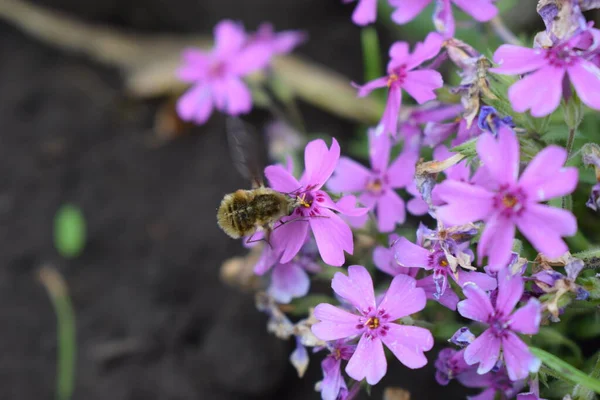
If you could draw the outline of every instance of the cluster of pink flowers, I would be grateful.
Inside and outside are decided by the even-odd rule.
[[[288,196],[296,205],[292,212],[269,227],[271,234],[253,271],[265,279],[266,294],[276,303],[289,303],[309,292],[312,273],[324,272],[322,264],[341,268],[354,253],[356,239],[353,229],[375,239],[362,247],[372,252],[343,272],[335,272],[330,284],[340,305],[318,304],[303,327],[294,330],[302,358],[308,360],[305,345],[329,351],[322,362],[323,379],[317,386],[324,400],[352,399],[360,388],[359,381],[375,386],[387,373],[386,347],[406,368],[424,367],[435,339],[424,321],[427,302],[438,303],[475,324],[460,329],[449,341],[458,347],[443,349],[435,362],[437,381],[444,386],[454,378],[467,387],[483,388],[477,399],[509,398],[540,399],[536,375],[541,365],[522,337],[536,335],[543,320],[558,321],[560,296],[571,291],[577,300],[586,300],[590,294],[576,282],[584,264],[571,256],[565,238],[578,234],[577,220],[570,210],[548,204],[561,197],[563,205],[579,185],[579,169],[566,165],[571,151],[556,145],[540,146],[532,156],[530,147],[542,142],[537,131],[528,137],[519,115],[529,110],[532,117],[545,117],[559,108],[581,103],[600,110],[600,31],[585,22],[577,1],[570,2],[573,15],[566,19],[545,8],[539,10],[547,29],[536,37],[534,49],[505,43],[495,51],[492,62],[454,36],[457,27],[452,11],[454,5],[479,22],[489,21],[499,14],[494,0],[390,0],[393,21],[401,25],[412,20],[432,3],[435,29],[411,49],[407,42],[392,43],[385,75],[362,85],[353,84],[359,97],[368,96],[374,89],[387,88],[387,101],[379,123],[368,130],[369,166],[341,154],[340,144],[333,138],[329,147],[322,139],[310,141],[304,149],[304,172],[297,179],[291,166],[271,165],[264,171],[269,187]],[[215,28],[215,48],[211,53],[189,50],[179,76],[194,86],[181,98],[177,108],[182,118],[204,123],[214,108],[233,116],[251,109],[251,94],[241,78],[266,67],[274,55],[291,51],[304,37],[296,31],[275,34],[270,26],[262,26],[255,35],[247,35],[239,24],[226,20]],[[436,92],[445,86],[439,67],[449,59],[459,70],[461,85],[450,90],[460,97],[460,104],[440,102]],[[519,76],[506,88],[505,107],[486,105],[485,97],[502,102],[491,90],[487,73]],[[396,228],[407,221],[407,211],[414,216],[430,215],[436,225],[433,230],[421,222],[413,240],[398,234]],[[377,0],[359,0],[351,19],[360,26],[376,21]],[[523,245],[519,233],[538,256],[533,270],[521,255]],[[391,279],[388,285],[374,285],[371,265]],[[594,208],[599,204],[600,182],[594,188],[587,206]],[[600,171],[600,150],[583,161]],[[432,162],[420,160],[423,148],[431,148]],[[418,104],[402,106],[403,91]],[[552,269],[555,265],[565,266],[565,275]],[[504,115],[511,107],[515,114]]]

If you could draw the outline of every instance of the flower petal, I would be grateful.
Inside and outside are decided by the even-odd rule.
[[[508,273],[498,273],[498,293],[495,304],[496,311],[506,316],[510,315],[521,298],[524,291],[524,282],[521,276],[517,275],[511,275]]]
[[[499,47],[494,54],[494,62],[500,66],[491,69],[489,71],[494,73],[511,75],[522,74],[536,70],[548,64],[546,57],[546,51],[542,49],[533,49],[520,46],[505,44]]]
[[[423,353],[425,351],[429,351],[433,346],[434,341],[430,331],[424,328],[415,326],[403,326],[393,323],[388,324],[389,329],[386,334],[381,336],[383,343],[389,348],[399,361],[407,367],[412,369],[421,368],[427,364],[427,359]]]
[[[351,304],[362,313],[366,313],[370,310],[375,310],[376,306],[375,298],[372,279],[369,273],[364,267],[358,265],[348,266],[348,276],[340,272],[336,272],[332,280],[332,287],[335,292]]]
[[[417,287],[422,288],[425,292],[427,299],[436,301],[442,305],[453,311],[457,310],[457,303],[459,302],[459,298],[457,294],[453,291],[451,287],[447,288],[440,296],[438,293],[438,288],[436,283],[435,283],[433,275],[430,275],[417,281]]]
[[[406,78],[401,87],[408,92],[420,105],[428,101],[436,98],[435,89],[441,88],[443,85],[443,80],[441,74],[433,70],[426,69],[422,70],[419,70],[407,72]]]
[[[290,262],[293,258],[300,250],[305,243],[308,232],[309,225],[306,220],[293,220],[298,217],[287,217],[282,219],[282,222],[287,222],[282,225],[278,225],[273,231],[270,238],[271,244],[275,249],[282,251],[280,262],[285,263]]]
[[[198,84],[189,89],[184,95],[180,97],[176,105],[177,113],[182,120],[187,121],[192,121],[198,124],[204,124],[208,119],[212,113],[213,109],[213,102],[210,89],[206,84]]]
[[[271,283],[267,291],[278,303],[285,304],[289,303],[293,298],[302,297],[308,293],[310,286],[310,278],[303,268],[293,262],[286,264],[279,264],[274,267],[271,277]]]
[[[374,129],[370,129],[368,133],[369,143],[369,157],[372,169],[378,172],[382,172],[386,170],[389,162],[390,152],[392,145],[389,135],[377,135]]]
[[[182,53],[182,64],[177,71],[177,78],[185,82],[195,82],[199,80],[205,79],[210,68],[211,59],[209,54],[203,51],[193,48],[187,48]]]
[[[578,182],[578,170],[574,167],[570,167],[562,168],[567,157],[567,153],[565,149],[557,146],[548,146],[538,153],[529,164],[519,179],[519,186],[525,190],[528,195],[536,201],[546,201],[552,198],[565,195],[574,191]]]
[[[513,108],[517,112],[524,112],[531,108],[531,115],[535,117],[543,117],[550,114],[559,106],[562,94],[562,83],[565,72],[564,69],[551,66],[546,66],[526,76],[511,86],[508,91],[508,96]]]
[[[441,220],[450,225],[459,225],[473,222],[487,218],[493,210],[493,202],[494,194],[481,187],[462,182],[450,180],[446,180],[436,186],[436,196],[448,204],[438,207],[437,211],[437,215]]]
[[[377,134],[390,134],[394,137],[396,136],[398,128],[398,119],[401,105],[402,95],[400,87],[396,86],[391,86],[388,92],[388,96],[385,109],[380,122],[376,130]]]
[[[466,271],[461,269],[458,273],[458,278],[457,282],[462,288],[467,282],[471,282],[478,286],[481,289],[485,291],[490,291],[496,289],[497,285],[497,281],[492,277],[486,274],[481,272],[471,271]]]
[[[363,85],[359,85],[354,83],[351,84],[358,89],[357,97],[364,97],[370,94],[374,90],[380,88],[386,87],[388,82],[388,77],[384,76],[370,81]]]
[[[307,185],[313,186],[312,189],[320,189],[329,178],[336,167],[340,156],[340,146],[334,137],[330,149],[328,149],[324,141],[320,139],[314,140],[308,143],[305,149],[305,172],[301,181]]]
[[[538,333],[541,320],[542,310],[540,302],[536,298],[531,298],[526,305],[515,311],[510,318],[510,322],[509,323],[510,329],[520,333],[532,335]]]
[[[397,7],[395,11],[393,12],[391,17],[394,22],[401,25],[411,21],[420,13],[424,10],[424,8],[433,0],[390,0],[390,4],[394,7]]]
[[[433,58],[439,53],[443,45],[444,39],[438,32],[430,32],[423,42],[418,42],[415,46],[413,53],[410,56],[406,63],[406,69],[411,70],[422,64],[423,62]]]
[[[341,339],[354,336],[362,332],[357,327],[359,321],[359,317],[342,309],[326,303],[321,303],[314,308],[314,315],[320,322],[312,325],[311,329],[317,338],[327,341]]]
[[[349,361],[345,369],[346,373],[352,378],[359,381],[365,378],[368,384],[373,385],[379,382],[383,377],[387,370],[387,363],[384,352],[383,345],[380,339],[365,335],[363,335],[360,339],[356,349]]]
[[[489,296],[480,288],[473,283],[466,283],[463,287],[463,292],[467,298],[458,303],[457,307],[459,314],[466,318],[476,321],[486,323],[494,312]]]
[[[402,188],[407,186],[412,183],[415,174],[416,164],[419,156],[418,152],[414,151],[411,149],[405,149],[391,164],[387,170],[387,175],[389,182],[389,186],[393,188]]]
[[[428,250],[409,241],[404,237],[400,237],[393,245],[392,247],[395,253],[395,259],[401,266],[408,267],[412,267],[428,269],[432,268],[429,261],[430,253]]]
[[[465,349],[464,356],[465,362],[469,365],[480,363],[477,370],[478,374],[484,374],[490,371],[496,364],[500,355],[501,340],[495,336],[491,329],[487,329]],[[462,302],[458,304],[460,309],[460,305]]]
[[[401,197],[393,190],[389,190],[378,199],[376,210],[379,231],[383,233],[392,232],[397,224],[401,224],[404,223],[406,217],[405,204]]]
[[[337,166],[332,176],[327,182],[327,187],[330,191],[340,193],[358,192],[366,190],[366,187],[371,176],[371,172],[361,164],[347,157],[341,157]]]
[[[530,372],[534,373],[538,371],[541,364],[540,360],[535,357],[530,351],[525,343],[513,333],[509,331],[502,339],[503,355],[508,375],[511,380],[514,381],[527,378]]]
[[[291,173],[287,169],[280,165],[273,165],[265,168],[264,172],[267,179],[271,188],[280,192],[285,193],[291,193],[297,191],[301,189],[301,185]]]
[[[226,102],[224,111],[230,115],[237,115],[249,112],[252,106],[252,97],[250,91],[244,82],[238,78],[232,78],[227,80],[225,84],[226,92]]]
[[[575,88],[582,102],[591,108],[598,110],[600,107],[600,69],[595,65],[588,61],[583,60],[578,63],[576,63],[568,68],[569,77]]]
[[[519,142],[513,130],[503,125],[499,130],[497,140],[489,133],[482,134],[477,141],[477,152],[483,164],[493,179],[500,185],[511,185],[517,181],[519,169]]]
[[[321,208],[321,213],[322,217],[311,217],[309,220],[310,226],[313,232],[321,257],[325,263],[334,266],[342,266],[345,260],[344,251],[352,255],[353,247],[352,232],[348,225],[336,214],[325,208]]]
[[[563,236],[573,236],[577,231],[577,222],[572,213],[566,210],[539,204],[528,204],[526,210],[519,217],[516,222],[519,229],[537,250],[550,258],[555,258],[559,257],[568,251],[568,247],[561,238]]]
[[[478,244],[477,251],[479,262],[480,264],[486,255],[488,256],[488,265],[492,271],[497,271],[505,267],[508,263],[510,259],[511,251],[515,234],[515,225],[512,220],[499,214],[497,214],[487,220],[482,235]]]
[[[225,20],[220,22],[215,26],[214,31],[215,42],[214,53],[219,59],[225,59],[234,55],[240,50],[246,41],[247,37],[243,26],[240,24],[230,20]]]
[[[333,357],[326,357],[321,364],[323,375],[323,379],[321,385],[321,395],[323,400],[337,400],[340,390],[345,384],[341,372],[341,360]]]
[[[415,313],[420,311],[425,307],[426,301],[425,293],[422,289],[417,287],[417,283],[415,279],[407,275],[396,275],[393,279],[383,298],[377,307],[379,311],[384,310],[389,316],[389,320],[395,320]]]
[[[352,15],[352,21],[359,26],[363,26],[373,22],[375,22],[377,13],[377,0],[359,0],[357,5]]]
[[[271,45],[267,43],[258,42],[256,43],[248,44],[237,54],[230,61],[228,65],[230,73],[240,76],[244,76],[250,74],[266,67],[267,67],[273,56],[273,49]]]
[[[452,0],[456,5],[476,20],[480,22],[485,22],[490,20],[498,14],[498,10],[491,0]]]

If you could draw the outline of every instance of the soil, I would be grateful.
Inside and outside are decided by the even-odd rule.
[[[126,98],[118,71],[80,56],[44,46],[4,22],[0,21],[0,118],[1,124],[0,145],[0,322],[0,399],[36,400],[53,398],[56,366],[56,319],[50,302],[35,273],[41,265],[52,264],[65,276],[77,316],[77,372],[74,399],[148,400],[159,399],[319,399],[312,386],[319,377],[319,356],[314,357],[306,379],[300,380],[287,360],[294,344],[280,341],[266,333],[264,317],[255,310],[252,297],[222,285],[217,272],[224,259],[244,252],[239,242],[228,239],[216,226],[215,209],[224,194],[247,184],[230,165],[221,116],[214,116],[205,126],[194,128],[193,133],[154,147],[152,128],[158,102]],[[335,0],[222,0],[216,1],[162,0],[46,0],[37,2],[87,20],[141,31],[164,32],[210,32],[215,23],[226,17],[242,20],[252,29],[263,21],[272,21],[278,29],[306,28],[312,39],[298,51],[358,81],[362,74],[359,31],[350,21],[352,7]],[[61,258],[54,249],[52,231],[54,212],[65,203],[74,203],[84,211],[89,234],[83,255],[69,262]],[[460,398],[457,386],[443,388],[436,384],[432,373],[435,351],[430,353],[430,366],[413,372],[391,362],[389,375],[373,392],[376,400],[386,385],[400,386],[412,391],[413,399]],[[328,132],[342,138],[353,130],[350,124],[313,109],[303,107],[310,132]],[[260,124],[263,114],[254,114],[254,121]]]

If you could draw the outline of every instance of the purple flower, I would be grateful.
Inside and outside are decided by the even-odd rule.
[[[392,45],[389,52],[390,60],[387,67],[388,75],[369,82],[362,86],[358,86],[358,97],[364,97],[376,88],[389,87],[386,107],[380,123],[377,128],[377,133],[391,133],[395,138],[398,128],[398,118],[401,105],[402,89],[406,90],[419,104],[436,98],[434,90],[443,86],[442,76],[439,72],[429,69],[413,70],[424,62],[436,56],[439,52],[443,41],[440,35],[436,33],[430,33],[424,42],[417,44],[412,54],[409,53],[409,45],[405,42],[397,42]]]
[[[455,258],[445,251],[439,246],[435,246],[430,250],[424,248],[412,243],[402,236],[394,243],[395,259],[402,266],[410,268],[421,268],[428,271],[434,272],[422,281],[430,282],[435,288],[434,298],[443,304],[441,298],[448,291],[453,301],[447,301],[445,305],[449,308],[454,310],[458,301],[458,297],[454,292],[448,281],[448,277],[452,279],[461,287],[468,282],[473,282],[485,290],[493,290],[496,286],[496,280],[484,273],[472,271],[466,271],[461,268],[457,268],[457,262]]]
[[[307,40],[307,36],[305,32],[296,30],[288,30],[275,33],[272,23],[262,23],[257,29],[256,33],[251,36],[248,41],[248,44],[262,44],[269,47],[274,55],[279,55],[289,53],[296,47]]]
[[[480,262],[486,254],[490,268],[496,270],[505,267],[509,260],[516,226],[538,251],[552,258],[560,256],[569,249],[560,237],[576,234],[577,226],[575,217],[568,211],[540,204],[539,202],[571,193],[577,185],[578,171],[573,167],[562,167],[567,157],[567,151],[557,146],[549,146],[536,155],[518,180],[519,162],[519,145],[515,133],[507,127],[500,127],[497,140],[490,134],[482,134],[477,143],[477,152],[483,164],[478,173],[484,172],[487,179],[478,179],[476,185],[447,179],[436,188],[436,195],[447,204],[437,208],[437,216],[446,223],[455,225],[482,220],[486,222],[484,231],[478,245],[478,255]]]
[[[451,2],[478,21],[483,22],[488,21],[494,17],[498,11],[492,0],[435,0],[436,7],[433,18],[436,29],[446,37],[453,37],[455,32],[455,23],[451,8]],[[389,0],[393,7],[397,8],[392,15],[393,21],[399,24],[404,24],[411,21],[428,5],[434,0]]]
[[[349,360],[354,352],[356,347],[355,345],[350,345],[344,340],[336,340],[336,341],[328,343],[328,349],[330,350],[330,354],[322,361],[321,365],[323,376],[320,386],[321,395],[323,400],[337,400],[342,390],[347,390],[347,387],[341,373],[341,364],[342,360]]]
[[[514,332],[531,335],[538,333],[541,316],[541,305],[537,299],[532,298],[521,308],[513,312],[524,291],[524,283],[522,277],[504,272],[498,274],[498,292],[493,304],[487,293],[472,282],[462,286],[466,299],[458,303],[458,311],[463,317],[486,324],[490,326],[464,350],[466,364],[473,365],[479,363],[477,373],[484,374],[491,371],[498,361],[501,349],[509,378],[513,381],[526,378],[529,372],[537,372],[541,361],[533,356],[524,342]]]
[[[464,350],[459,351],[449,348],[445,348],[439,352],[438,357],[435,362],[436,373],[435,376],[436,380],[440,385],[445,386],[453,379],[456,378],[466,371],[473,368],[464,362]]]
[[[374,210],[377,215],[378,228],[380,232],[391,232],[397,224],[402,224],[406,217],[404,201],[395,190],[405,187],[411,183],[414,175],[418,154],[410,149],[405,149],[399,157],[390,164],[389,159],[392,145],[389,135],[376,135],[374,131],[370,129],[369,134],[370,160],[371,164],[371,170],[345,156],[341,158],[336,169],[327,184],[329,190],[335,192],[360,192],[359,201],[370,210]]]
[[[385,374],[387,367],[383,344],[406,366],[413,369],[423,367],[428,362],[423,352],[430,350],[433,345],[433,337],[428,330],[420,327],[399,325],[393,321],[421,310],[425,307],[426,299],[424,291],[416,286],[416,280],[406,275],[398,275],[392,281],[389,288],[381,300],[376,303],[371,276],[364,267],[356,265],[348,267],[348,276],[339,272],[335,274],[332,283],[333,290],[356,309],[357,314],[352,314],[340,308],[327,304],[319,304],[314,311],[314,315],[320,322],[312,326],[313,333],[321,340],[334,340],[358,336],[360,337],[356,350],[350,359],[345,370],[350,377],[359,381],[365,378],[370,385],[378,383]]]
[[[351,216],[363,215],[367,210],[363,208],[356,208],[349,206],[346,198],[339,199],[338,203],[334,203],[327,193],[321,189],[331,175],[338,162],[340,154],[340,146],[334,138],[330,150],[323,140],[318,139],[308,143],[305,149],[305,171],[299,182],[287,169],[279,165],[268,166],[265,170],[265,174],[272,188],[296,198],[300,205],[290,216],[282,219],[282,224],[275,227],[271,236],[271,244],[282,252],[280,262],[287,263],[298,253],[305,242],[310,228],[315,238],[320,255],[324,262],[333,266],[341,266],[345,260],[344,251],[352,255],[353,249],[352,233],[349,227],[334,211]]]
[[[530,108],[533,117],[542,117],[550,114],[558,107],[563,96],[563,82],[566,74],[575,88],[582,102],[594,109],[600,109],[600,68],[586,58],[586,52],[590,45],[586,44],[589,40],[590,32],[585,32],[550,48],[539,48],[533,49],[507,44],[500,46],[494,55],[494,61],[500,66],[489,70],[498,74],[515,75],[530,73],[510,87],[508,91],[508,96],[514,110],[518,112],[524,112]]]
[[[488,106],[482,106],[480,109],[480,115],[479,113],[477,124],[480,129],[485,130],[489,132],[494,134],[498,132],[500,126],[506,126],[510,128],[514,128],[515,124],[510,116],[500,117],[497,111],[494,107]]]
[[[177,104],[177,112],[182,119],[202,124],[208,120],[214,108],[230,115],[237,115],[249,112],[252,105],[251,92],[241,78],[251,73],[266,67],[271,58],[272,52],[270,46],[262,44],[247,44],[247,35],[241,25],[229,20],[225,20],[219,23],[214,29],[215,45],[212,51],[208,52],[195,49],[186,49],[183,54],[183,65],[177,72],[179,79],[185,82],[192,83],[192,87],[180,98]]]
[[[357,0],[358,3],[352,15],[352,20],[356,25],[363,26],[367,25],[376,21],[377,13],[377,0]],[[349,3],[355,0],[343,0],[344,3]]]

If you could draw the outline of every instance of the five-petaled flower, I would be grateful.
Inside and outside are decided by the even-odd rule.
[[[473,283],[467,283],[463,288],[466,299],[458,303],[458,311],[463,317],[486,324],[490,326],[464,350],[465,362],[470,365],[479,364],[477,372],[483,374],[491,371],[499,359],[501,349],[509,378],[514,381],[526,378],[530,372],[536,373],[540,366],[540,361],[530,351],[525,343],[514,332],[530,335],[538,333],[541,316],[541,305],[537,299],[531,298],[524,306],[513,312],[524,291],[524,283],[522,277],[503,270],[498,275],[498,291],[494,303],[486,292]]]
[[[345,370],[350,377],[359,381],[365,378],[368,383],[372,385],[380,381],[386,373],[387,366],[383,345],[384,343],[404,365],[410,368],[420,368],[426,364],[427,360],[423,352],[431,349],[433,345],[433,337],[428,330],[420,327],[400,325],[394,321],[419,311],[425,307],[426,297],[423,289],[416,287],[416,282],[412,277],[405,275],[398,275],[392,281],[388,290],[380,301],[376,302],[371,276],[363,266],[349,266],[347,276],[339,272],[335,274],[332,283],[333,290],[356,309],[357,315],[329,304],[321,303],[314,309],[314,316],[320,321],[312,326],[312,331],[319,339],[328,341],[352,337],[360,337],[356,350],[350,359]]]
[[[397,42],[392,45],[389,52],[390,60],[387,67],[387,75],[369,82],[362,86],[358,86],[358,95],[363,98],[376,88],[388,87],[388,100],[381,121],[377,128],[377,133],[391,133],[395,138],[398,128],[398,121],[403,88],[420,104],[436,98],[434,90],[443,87],[443,81],[440,73],[431,69],[414,70],[424,62],[436,56],[440,51],[443,40],[438,33],[430,33],[423,42],[416,45],[413,53],[409,54],[409,45],[405,42]]]
[[[569,211],[539,204],[552,198],[569,194],[575,189],[578,179],[578,170],[573,167],[562,167],[567,157],[567,151],[557,146],[549,146],[541,151],[529,164],[519,179],[519,144],[515,132],[503,125],[499,130],[497,141],[491,134],[483,133],[477,141],[477,152],[483,164],[477,174],[476,184],[451,180],[444,181],[436,189],[436,195],[447,204],[438,207],[437,214],[440,219],[449,224],[455,225],[484,220],[486,224],[477,249],[480,263],[485,255],[489,256],[488,263],[492,270],[497,270],[506,266],[509,260],[516,226],[538,251],[551,258],[557,258],[569,250],[561,237],[573,235],[577,232],[577,223],[575,217]]]

